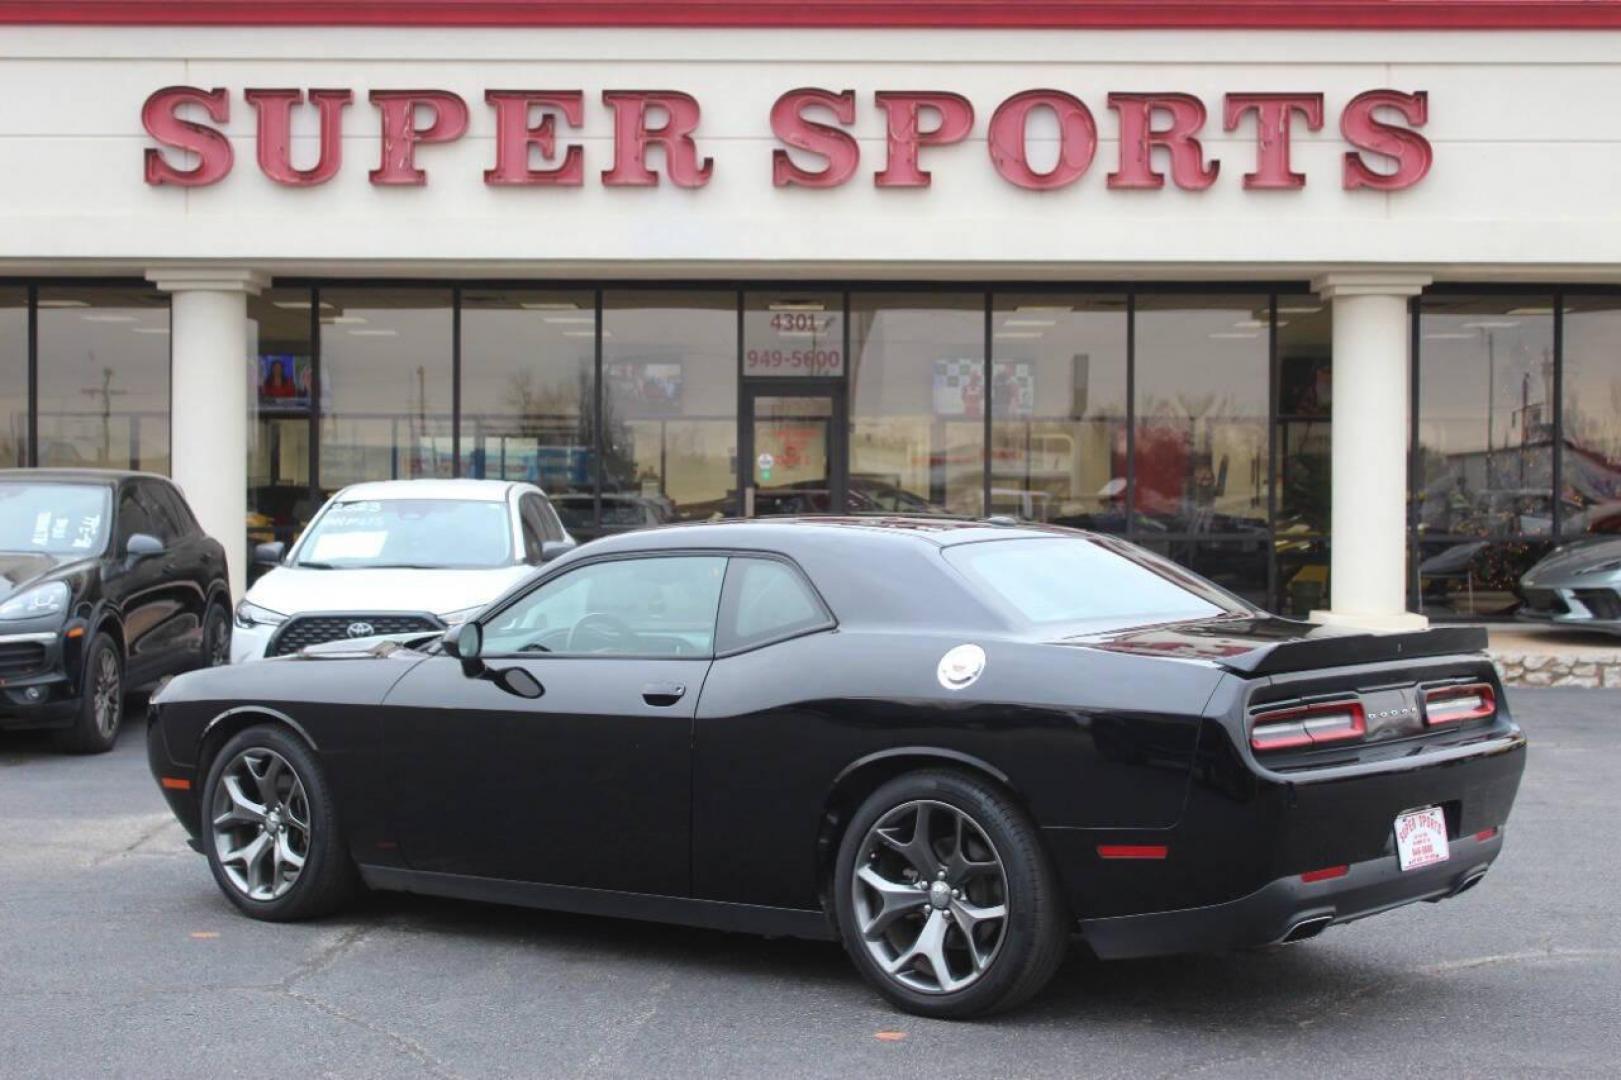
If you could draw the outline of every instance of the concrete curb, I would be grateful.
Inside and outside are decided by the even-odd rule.
[[[1567,687],[1621,689],[1621,650],[1599,653],[1561,654],[1514,652],[1491,650],[1490,655],[1504,685],[1522,687]]]

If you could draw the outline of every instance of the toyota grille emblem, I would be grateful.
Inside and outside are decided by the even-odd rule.
[[[375,635],[375,629],[370,622],[358,621],[349,624],[346,630],[347,636],[352,639],[368,637]]]

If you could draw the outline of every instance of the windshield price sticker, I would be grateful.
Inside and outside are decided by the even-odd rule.
[[[311,561],[324,562],[340,559],[375,559],[380,555],[388,537],[387,531],[323,533],[315,538],[314,548],[309,557]]]
[[[100,532],[101,516],[99,514],[85,516],[81,521],[78,530],[70,544],[74,549],[88,549],[94,546]],[[67,521],[63,519],[62,523],[64,534]]]
[[[1430,807],[1398,816],[1395,822],[1395,830],[1399,863],[1401,871],[1413,870],[1447,861],[1449,856],[1445,817],[1441,807]]]

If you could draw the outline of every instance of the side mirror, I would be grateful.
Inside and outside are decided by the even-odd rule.
[[[554,540],[543,542],[541,552],[541,563],[548,562],[575,549],[578,545],[574,540]]]
[[[274,567],[279,565],[284,557],[286,548],[285,543],[278,541],[258,544],[254,549],[254,564],[258,566]]]
[[[125,551],[131,558],[138,559],[161,554],[165,551],[163,542],[156,537],[146,533],[134,533],[128,539],[125,546]]]
[[[448,654],[462,660],[466,663],[479,661],[483,643],[482,627],[475,621],[468,620],[445,636],[445,649]]]

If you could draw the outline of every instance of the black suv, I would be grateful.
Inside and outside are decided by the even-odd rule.
[[[228,662],[231,626],[226,558],[220,543],[205,536],[177,488],[161,476],[107,471],[30,469],[0,471],[0,729],[54,729],[63,749],[87,754],[111,749],[123,717],[125,692],[170,674]]]

